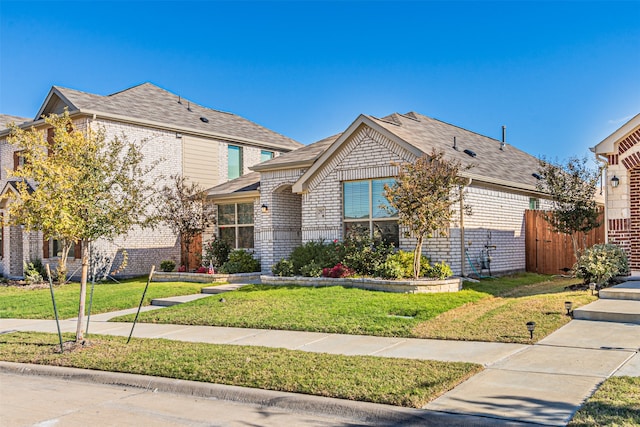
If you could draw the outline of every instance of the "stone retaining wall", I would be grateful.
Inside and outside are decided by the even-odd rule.
[[[249,273],[227,274],[185,273],[187,272],[155,272],[151,281],[158,282],[184,282],[207,283],[223,282],[232,283],[260,283],[261,276],[261,272]]]
[[[340,286],[379,291],[401,293],[427,293],[456,292],[462,289],[462,279],[458,278],[452,278],[441,280],[428,279],[418,280],[390,280],[366,278],[345,278],[303,277],[299,276],[291,277],[283,277],[262,275],[260,278],[262,284],[271,285],[294,285],[320,287],[321,286]]]

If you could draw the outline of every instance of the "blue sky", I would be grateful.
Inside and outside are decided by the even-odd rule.
[[[235,113],[307,144],[344,130],[361,112],[379,117],[395,112],[414,111],[499,139],[502,125],[507,125],[507,142],[534,155],[562,159],[575,155],[589,155],[588,150],[640,111],[640,1],[500,1],[496,2],[374,1],[180,1],[41,2],[0,0],[0,113],[33,117],[53,84],[104,95],[148,81],[205,106]]]

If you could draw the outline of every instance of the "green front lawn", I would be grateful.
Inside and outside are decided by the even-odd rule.
[[[0,286],[0,318],[15,318],[54,319],[54,313],[49,286],[38,289],[28,289],[23,287],[9,286]],[[135,307],[139,305],[146,283],[146,278],[124,280],[120,284],[114,283],[96,284],[93,297],[92,314],[102,313]],[[179,282],[152,282],[146,294],[144,305],[149,305],[152,299],[165,297],[199,293],[204,284]],[[63,318],[77,317],[80,288],[79,283],[70,283],[65,285],[53,287],[59,316]],[[87,306],[89,301],[90,284],[88,284],[87,295]]]
[[[605,381],[595,393],[574,416],[568,426],[575,427],[616,426],[623,427],[640,426],[640,377],[611,377]]]
[[[426,294],[399,294],[338,287],[263,286],[259,285],[246,286],[239,290],[157,311],[142,313],[139,320],[143,322],[296,330],[369,335],[531,343],[525,325],[531,319],[537,323],[535,340],[544,337],[570,320],[564,313],[564,300],[571,300],[576,308],[595,299],[587,291],[567,291],[563,288],[578,281],[570,279],[551,279],[548,275],[522,274],[496,279],[487,279],[477,283],[466,284],[462,291],[454,293]],[[133,316],[126,316],[114,320],[133,320]]]
[[[179,342],[166,340],[134,339],[128,346],[124,337],[92,336],[89,347],[58,354],[57,335],[38,333],[12,333],[0,335],[0,360],[132,373],[307,394],[345,399],[419,408],[483,369],[480,365],[475,364],[357,356],[342,356],[262,347],[219,345]],[[66,334],[65,339],[72,339],[72,335]]]

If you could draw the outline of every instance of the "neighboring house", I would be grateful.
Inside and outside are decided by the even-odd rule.
[[[265,271],[303,242],[318,240],[330,241],[343,238],[347,230],[356,225],[381,232],[384,238],[403,249],[412,250],[414,243],[398,225],[396,218],[380,208],[384,184],[393,182],[398,170],[392,163],[411,162],[434,149],[445,152],[445,158],[459,160],[463,165],[474,164],[474,168],[463,173],[470,183],[464,188],[467,203],[472,207],[472,215],[459,216],[447,231],[449,237],[428,239],[424,246],[425,253],[433,261],[444,261],[450,264],[456,274],[472,273],[471,264],[476,270],[490,266],[482,263],[490,255],[492,272],[524,271],[525,265],[524,210],[541,208],[541,194],[536,190],[538,163],[536,158],[500,141],[412,112],[407,114],[393,114],[384,118],[361,115],[343,132],[251,168],[254,172],[209,190],[209,198],[218,205],[219,218],[217,234],[224,239],[233,236],[238,243],[245,235],[244,246],[255,250]],[[241,213],[253,211],[251,221]]]
[[[605,210],[607,237],[608,242],[617,244],[623,247],[629,258],[630,269],[636,274],[640,274],[640,114],[638,114],[613,133],[591,149],[596,155],[597,159],[606,163],[607,167],[605,177]]]
[[[20,165],[19,147],[8,145],[6,123],[14,122],[24,128],[34,127],[46,132],[46,125],[42,119],[42,115],[58,114],[68,109],[76,127],[80,129],[103,127],[108,139],[124,135],[131,141],[143,142],[143,152],[146,162],[161,160],[160,164],[148,178],[160,188],[172,174],[181,174],[205,188],[211,187],[246,174],[252,166],[300,147],[300,143],[234,114],[203,107],[149,83],[145,83],[110,95],[104,96],[53,86],[33,120],[1,115],[0,142],[0,191],[4,193],[15,190],[6,172]],[[146,274],[152,265],[166,259],[180,260],[180,245],[178,237],[165,226],[151,231],[136,230],[111,242],[96,242],[96,252],[118,263],[124,248],[128,255],[128,265],[122,275]],[[57,241],[43,241],[42,233],[23,233],[19,226],[3,226],[0,249],[0,274],[10,277],[20,277],[23,273],[23,263],[36,258],[56,265],[59,246]],[[72,274],[79,266],[80,252],[75,247],[70,255],[69,270]],[[0,207],[0,214],[6,215],[6,200]]]

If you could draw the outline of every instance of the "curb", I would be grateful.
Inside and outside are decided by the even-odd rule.
[[[0,373],[52,377],[72,381],[138,388],[155,392],[171,393],[210,399],[223,400],[282,409],[292,412],[345,418],[370,425],[435,426],[445,425],[450,426],[521,426],[526,424],[489,418],[444,413],[433,411],[398,407],[387,405],[292,393],[249,388],[152,376],[54,366],[19,363],[0,361]]]

